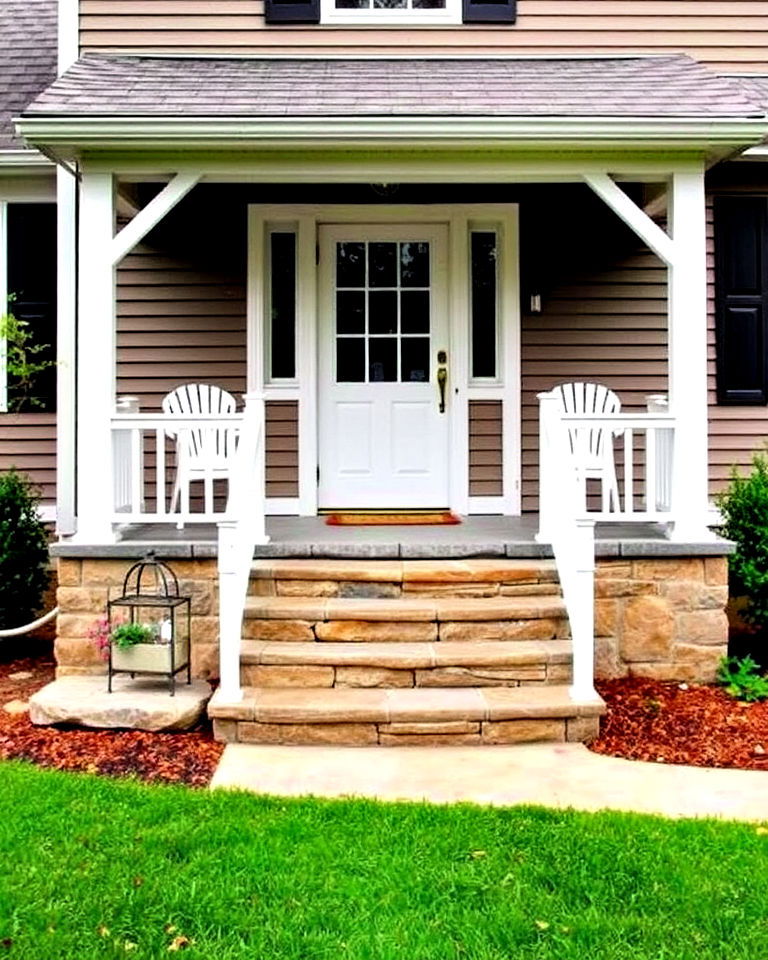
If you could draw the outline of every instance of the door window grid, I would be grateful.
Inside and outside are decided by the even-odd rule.
[[[359,241],[336,243],[336,382],[428,382],[430,378],[430,246],[428,242],[390,242]]]

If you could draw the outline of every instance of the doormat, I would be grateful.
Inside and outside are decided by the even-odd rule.
[[[396,512],[376,512],[359,511],[355,512],[335,512],[328,515],[325,522],[329,525],[424,525],[458,524],[462,522],[458,516],[450,511]]]

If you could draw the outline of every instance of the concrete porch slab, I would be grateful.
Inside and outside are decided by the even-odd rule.
[[[593,811],[609,809],[661,815],[669,817],[714,817],[764,822],[768,817],[768,776],[765,772],[660,765],[597,755],[578,742],[505,746],[431,747],[344,747],[227,745],[210,788],[242,789],[277,796],[364,797],[388,801],[468,802],[497,806],[528,804]]]
[[[174,697],[169,696],[167,680],[159,678],[131,678],[126,675],[113,676],[113,693],[107,692],[107,677],[102,676],[62,677],[45,686],[31,697],[29,702],[30,720],[37,725],[67,724],[99,729],[137,729],[156,732],[189,729],[199,721],[212,692],[209,683],[196,679],[188,686],[182,679],[177,682]]]
[[[534,541],[539,519],[535,513],[517,517],[501,516],[467,516],[460,525],[428,526],[337,527],[327,525],[323,516],[303,517],[267,517],[266,528],[271,542],[255,547],[254,556],[258,558],[326,558],[346,560],[372,560],[474,558],[552,558],[552,546]],[[62,541],[51,546],[51,556],[70,558],[141,558],[149,548],[166,558],[211,558],[217,555],[217,527],[213,524],[190,524],[180,531],[171,524],[140,524],[120,530],[118,542],[104,545]],[[662,528],[650,523],[600,523],[595,526],[596,556],[603,559],[620,557],[723,556],[733,551],[735,545],[718,538],[696,543],[680,543],[667,539]]]

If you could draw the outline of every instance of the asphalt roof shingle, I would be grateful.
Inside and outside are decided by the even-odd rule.
[[[33,98],[48,86],[56,78],[57,44],[57,0],[0,0],[0,150],[23,149],[23,142],[17,137],[11,120],[21,112]]]
[[[766,113],[758,98],[730,78],[720,77],[685,55],[603,58],[539,59],[287,59],[169,58],[86,54],[29,106],[26,115],[145,116],[248,116],[443,115],[657,117],[760,117]]]

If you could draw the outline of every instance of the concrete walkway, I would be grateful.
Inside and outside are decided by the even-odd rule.
[[[343,747],[227,745],[211,788],[234,788],[282,796],[365,797],[391,801],[404,800],[444,803],[461,801],[501,806],[532,804],[589,811],[610,809],[678,817],[715,817],[756,821],[768,820],[768,772],[712,769],[636,762],[594,754],[581,744],[561,743],[487,747]]]

